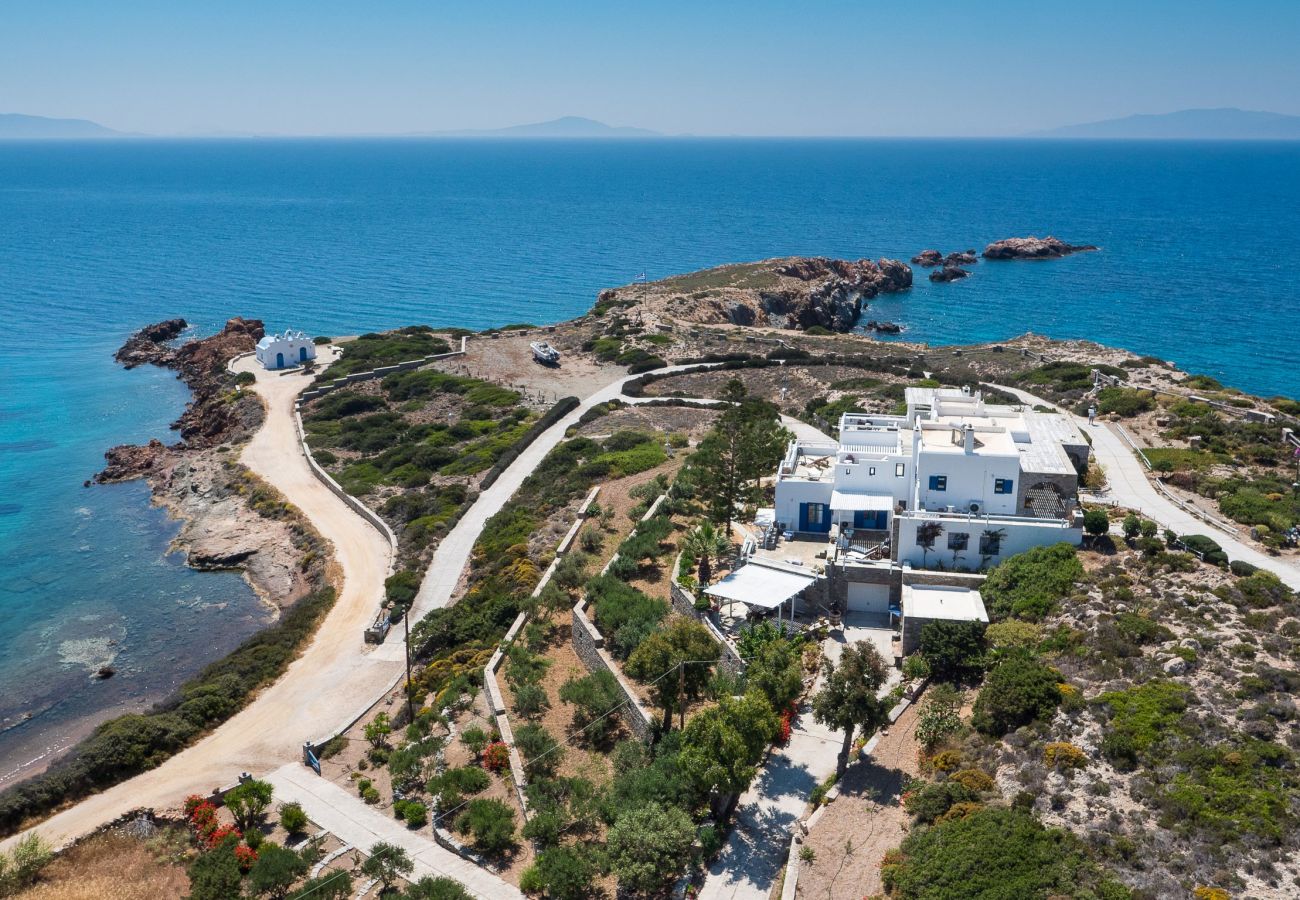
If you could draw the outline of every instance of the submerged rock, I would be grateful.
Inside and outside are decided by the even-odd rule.
[[[885,321],[869,320],[865,326],[866,329],[877,333],[898,334],[902,332],[902,326],[892,322]]]
[[[1000,260],[1039,259],[1058,258],[1078,252],[1098,250],[1095,245],[1070,245],[1050,235],[1041,239],[1034,236],[1023,238],[1009,238],[988,244],[982,254],[985,259]]]
[[[976,264],[977,260],[976,250],[972,249],[964,251],[950,253],[944,258],[943,262],[945,266],[954,266],[971,265]]]
[[[932,271],[929,275],[929,279],[933,282],[949,282],[962,279],[969,276],[970,272],[954,265],[945,264],[942,269]]]

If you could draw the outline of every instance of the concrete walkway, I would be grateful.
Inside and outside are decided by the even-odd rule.
[[[803,704],[787,745],[772,752],[768,761],[737,805],[733,827],[726,844],[710,866],[700,893],[701,900],[766,900],[786,863],[793,826],[806,809],[811,790],[835,772],[837,757],[843,743],[843,732],[830,730],[814,721],[809,702]],[[870,616],[847,617],[842,633],[835,632],[822,644],[825,655],[837,664],[846,644],[864,641],[872,643],[887,661],[892,658],[891,639],[893,629],[877,627]],[[890,681],[881,689],[882,695],[890,691],[901,675],[892,669]],[[820,677],[813,690],[821,686]]]
[[[1184,510],[1157,491],[1148,479],[1145,467],[1121,435],[1108,425],[1098,422],[1089,427],[1085,417],[1073,416],[1080,427],[1091,440],[1094,457],[1106,472],[1111,492],[1119,505],[1133,509],[1162,526],[1181,534],[1205,534],[1217,542],[1232,560],[1241,560],[1274,573],[1293,590],[1300,590],[1300,566],[1289,560],[1271,556],[1240,540],[1215,528]],[[994,388],[1014,395],[1026,403],[1048,406],[1067,415],[1073,415],[1055,404],[1022,390],[992,383]]]
[[[473,547],[487,520],[501,510],[552,449],[564,440],[566,430],[591,408],[613,399],[635,402],[634,398],[624,398],[621,391],[626,383],[640,376],[631,374],[615,381],[583,400],[580,405],[534,440],[478,499],[440,543],[422,581],[411,613],[415,622],[433,610],[447,605],[453,596],[462,574],[471,557]],[[717,363],[673,365],[655,372],[669,374],[714,367]],[[401,653],[401,642],[394,642],[397,655]]]
[[[313,821],[342,841],[366,852],[380,841],[402,847],[407,851],[415,865],[411,881],[427,876],[452,878],[476,896],[488,900],[524,897],[519,890],[499,877],[435,843],[426,833],[411,830],[399,821],[362,801],[357,794],[349,792],[300,765],[291,764],[274,771],[266,779],[274,786],[276,802],[298,801]]]

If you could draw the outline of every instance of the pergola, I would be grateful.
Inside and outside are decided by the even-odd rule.
[[[705,594],[731,603],[741,602],[750,607],[777,611],[786,604],[819,579],[817,576],[760,561],[752,560],[703,590]],[[793,603],[790,613],[791,621],[794,615]]]

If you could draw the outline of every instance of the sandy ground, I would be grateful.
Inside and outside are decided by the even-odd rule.
[[[256,389],[269,407],[266,422],[245,447],[241,458],[245,465],[279,489],[313,523],[334,549],[335,561],[344,575],[338,600],[309,645],[278,682],[263,691],[254,702],[206,738],[151,771],[94,796],[50,818],[36,830],[57,846],[114,818],[125,810],[138,807],[166,808],[179,804],[187,793],[205,793],[235,780],[242,771],[263,772],[300,758],[302,743],[323,735],[365,707],[401,673],[400,661],[378,658],[367,651],[361,636],[378,605],[389,563],[389,546],[379,533],[313,477],[300,451],[292,419],[293,398],[309,383],[302,375],[277,375],[258,369],[250,356],[236,363],[236,368],[257,374]]]
[[[803,898],[828,898],[832,900],[851,900],[879,893],[883,890],[879,874],[880,862],[886,852],[898,846],[905,836],[908,817],[899,800],[904,782],[917,775],[916,706],[908,708],[875,747],[870,759],[856,763],[847,770],[840,783],[841,795],[826,808],[804,842],[816,855],[813,863],[801,863],[797,896]]]
[[[580,336],[569,329],[552,333],[542,330],[523,333],[503,332],[496,336],[468,341],[465,355],[437,364],[444,371],[471,376],[498,383],[522,391],[541,402],[551,403],[566,396],[587,397],[627,374],[625,366],[597,363],[589,353],[569,352],[579,350]],[[539,340],[549,341],[561,351],[561,360],[556,367],[543,366],[533,359],[529,344]]]

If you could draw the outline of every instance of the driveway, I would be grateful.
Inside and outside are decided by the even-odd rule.
[[[1090,426],[1084,417],[1074,416],[1075,421],[1091,440],[1093,455],[1106,472],[1111,491],[1119,505],[1133,509],[1162,526],[1181,534],[1204,534],[1216,541],[1232,560],[1241,560],[1272,572],[1294,590],[1300,590],[1300,566],[1293,562],[1269,555],[1235,537],[1216,529],[1187,512],[1158,492],[1148,479],[1145,467],[1121,435],[1105,423],[1097,422]],[[993,383],[994,388],[1015,395],[1025,403],[1045,405],[1067,415],[1073,415],[1050,402],[1024,391]]]

